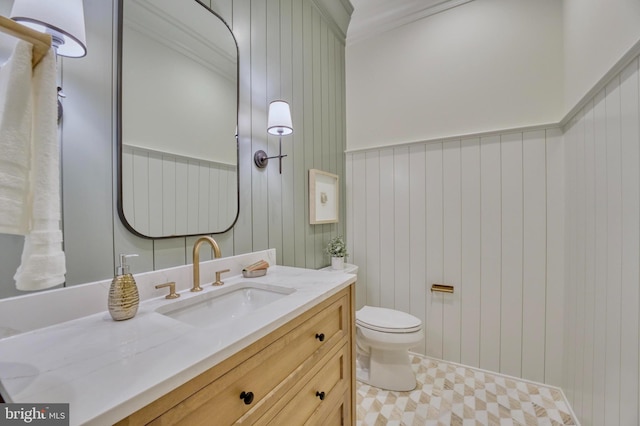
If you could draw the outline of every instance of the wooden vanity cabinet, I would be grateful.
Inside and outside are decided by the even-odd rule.
[[[118,425],[220,425],[235,424],[280,425],[316,424],[331,425],[355,425],[355,372],[354,285],[351,285],[205,372],[119,422]]]

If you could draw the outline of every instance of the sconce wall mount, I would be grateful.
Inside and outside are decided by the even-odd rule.
[[[282,136],[291,134],[293,131],[292,122],[289,104],[284,101],[278,100],[270,103],[268,117],[268,133],[270,134],[279,136],[279,154],[276,156],[268,156],[266,152],[262,150],[256,151],[254,155],[254,163],[259,168],[265,168],[268,164],[268,159],[279,158],[279,172],[282,173],[282,159],[288,155],[282,155]]]

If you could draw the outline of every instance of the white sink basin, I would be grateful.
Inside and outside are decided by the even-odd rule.
[[[271,285],[245,282],[232,285],[186,299],[177,301],[171,304],[157,308],[156,312],[194,326],[205,327],[225,321],[241,317],[283,298],[297,290],[294,289]]]

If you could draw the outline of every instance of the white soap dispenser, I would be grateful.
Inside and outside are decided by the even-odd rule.
[[[120,254],[120,266],[117,267],[115,276],[110,286],[108,301],[108,309],[113,319],[117,321],[126,320],[134,317],[137,312],[139,304],[139,296],[137,286],[134,278],[129,271],[129,267],[126,263],[126,258],[138,256],[137,254]]]

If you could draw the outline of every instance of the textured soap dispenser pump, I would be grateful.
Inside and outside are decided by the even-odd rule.
[[[137,254],[120,254],[120,266],[117,267],[116,274],[112,282],[109,290],[108,305],[109,312],[113,319],[117,321],[126,320],[134,317],[137,312],[139,304],[139,296],[137,286],[135,280],[129,271],[129,267],[126,263],[126,258],[138,256]]]

